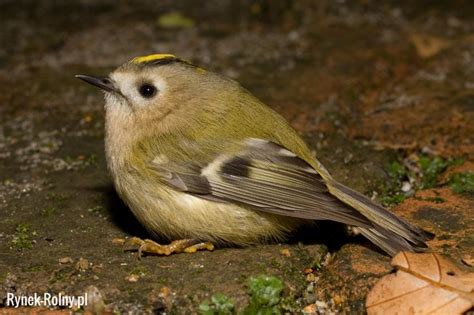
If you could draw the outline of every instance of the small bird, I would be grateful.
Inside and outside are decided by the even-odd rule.
[[[301,226],[317,220],[331,220],[351,226],[391,256],[402,250],[415,251],[428,247],[425,243],[434,235],[405,221],[368,198],[336,181],[316,158],[301,138],[283,117],[265,105],[235,81],[205,70],[171,54],[155,54],[133,58],[105,77],[79,75],[75,76],[105,91],[106,130],[105,145],[108,168],[118,193],[144,227],[154,235],[173,241],[167,245],[161,245],[152,240],[144,240],[134,237],[127,240],[126,244],[138,247],[139,252],[167,255],[180,252],[192,252],[203,249],[212,250],[215,244],[227,244],[245,246],[281,240]]]

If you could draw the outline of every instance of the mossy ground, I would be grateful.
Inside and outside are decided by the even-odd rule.
[[[321,160],[339,181],[390,205],[394,212],[438,235],[429,245],[461,264],[461,258],[474,250],[472,177],[474,156],[474,66],[474,5],[469,1],[438,1],[430,3],[359,1],[345,3],[330,1],[245,1],[239,2],[147,1],[135,2],[103,0],[58,2],[17,1],[0,3],[0,297],[1,308],[6,293],[61,292],[80,295],[91,284],[99,290],[108,308],[115,311],[186,313],[198,312],[201,304],[216,294],[226,294],[240,311],[249,304],[248,279],[264,274],[283,280],[282,307],[291,313],[313,304],[318,311],[363,312],[365,295],[377,280],[390,271],[389,258],[360,237],[346,237],[344,229],[321,221],[317,229],[302,231],[285,244],[272,244],[249,248],[223,248],[210,252],[138,259],[134,253],[125,253],[111,240],[131,236],[148,236],[115,194],[106,170],[103,148],[103,121],[102,94],[74,79],[74,73],[104,74],[133,56],[167,51],[236,79],[285,117],[302,134]],[[214,302],[225,304],[221,297]]]

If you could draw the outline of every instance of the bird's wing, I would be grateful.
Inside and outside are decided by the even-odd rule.
[[[329,193],[328,188],[320,175],[306,162],[287,149],[273,142],[265,140],[251,138],[244,141],[236,153],[225,153],[215,156],[212,160],[197,164],[193,162],[181,163],[165,162],[167,163],[151,162],[150,166],[160,177],[166,183],[176,189],[202,198],[225,202],[232,202],[246,205],[258,210],[281,215],[316,220],[331,220],[366,228],[374,227],[367,218]]]

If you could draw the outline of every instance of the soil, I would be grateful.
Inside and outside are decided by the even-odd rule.
[[[335,178],[361,192],[381,200],[390,176],[385,167],[392,162],[423,154],[462,161],[440,173],[435,187],[416,190],[408,199],[391,208],[395,213],[437,235],[429,244],[431,249],[442,253],[467,270],[474,271],[474,267],[462,263],[462,257],[474,252],[474,198],[472,193],[454,193],[449,184],[451,173],[474,172],[474,5],[471,1],[417,3],[406,1],[278,1],[148,1],[77,0],[64,2],[44,1],[3,1],[0,6],[0,307],[5,307],[8,291],[19,295],[48,292],[76,295],[94,291],[99,298],[94,308],[104,303],[106,312],[190,314],[198,312],[199,305],[216,293],[223,293],[234,299],[237,310],[248,304],[247,280],[261,274],[278,276],[283,282],[287,313],[295,313],[314,302],[319,312],[364,313],[366,294],[378,279],[391,271],[390,258],[361,237],[351,235],[342,227],[326,222],[295,234],[285,243],[242,248],[219,248],[214,251],[172,255],[168,257],[146,256],[141,259],[112,242],[116,238],[149,237],[117,195],[107,172],[103,146],[104,118],[102,94],[74,78],[74,74],[104,75],[132,57],[154,53],[172,53],[210,70],[222,73],[240,82],[260,99],[283,115],[302,135]],[[160,18],[174,12],[182,16],[171,25]],[[14,311],[3,308],[2,314]]]

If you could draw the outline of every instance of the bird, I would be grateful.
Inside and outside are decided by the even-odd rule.
[[[214,249],[214,245],[251,246],[264,243],[282,241],[301,227],[316,222],[334,221],[350,226],[391,256],[400,251],[421,251],[427,248],[426,242],[435,235],[404,220],[364,195],[336,181],[319,161],[299,135],[282,116],[267,106],[234,80],[202,68],[171,54],[153,54],[132,58],[106,76],[75,75],[80,79],[103,90],[105,94],[105,150],[108,169],[118,194],[141,224],[149,231],[153,239],[130,238],[124,243],[138,248],[139,254],[169,255],[175,253]],[[157,239],[170,240],[170,244],[158,244]]]

